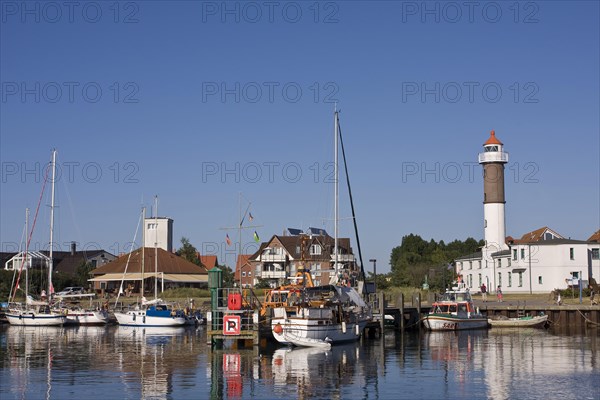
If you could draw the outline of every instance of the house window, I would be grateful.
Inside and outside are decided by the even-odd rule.
[[[482,267],[482,263],[480,259],[478,262],[478,269],[481,269]]]
[[[523,248],[522,247],[520,252],[521,254],[521,259],[525,259],[525,249]]]
[[[511,264],[511,260],[509,256],[507,259],[507,263],[508,267],[510,267],[512,263]]]
[[[502,276],[500,272],[498,272],[498,286],[502,286]]]
[[[487,221],[485,218],[484,223],[484,228],[487,228]]]
[[[457,263],[458,269],[458,270],[462,270],[463,268],[462,264],[461,262]]]
[[[251,271],[248,271],[248,277],[252,276],[251,275]]]
[[[244,270],[242,273],[242,277],[246,277],[246,273]]]
[[[488,262],[486,259],[485,264],[485,268],[488,268]]]
[[[472,269],[472,261],[470,261],[469,264],[469,269]]]
[[[310,248],[310,255],[321,255],[321,246],[317,244],[312,244]]]
[[[519,287],[523,287],[523,273],[521,272],[518,273],[519,277]]]
[[[478,286],[481,286],[482,284],[482,274],[478,274]]]
[[[512,286],[512,273],[510,272],[508,272],[508,281],[507,286],[510,287]]]
[[[538,276],[538,284],[541,284],[539,285],[543,284],[543,280],[542,276]]]
[[[513,260],[516,261],[518,259],[517,254],[517,249],[513,249]]]
[[[501,268],[502,266],[502,260],[500,259],[498,259],[498,268]]]
[[[593,260],[597,260],[600,259],[600,249],[598,248],[595,248],[591,249],[591,257]]]
[[[574,248],[570,248],[569,251],[570,260],[574,260]]]
[[[469,274],[468,277],[468,286],[471,287],[472,287],[472,274]]]
[[[299,246],[300,245],[296,246],[296,254],[300,255],[301,251],[301,247]]]

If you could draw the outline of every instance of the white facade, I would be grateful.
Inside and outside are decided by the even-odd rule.
[[[503,146],[492,131],[489,139],[484,145],[484,152],[479,155],[478,160],[484,169],[484,236],[486,245],[477,253],[461,257],[456,260],[456,271],[471,290],[478,291],[484,282],[489,292],[495,292],[499,285],[505,293],[548,293],[555,289],[565,289],[573,285],[578,286],[581,278],[583,287],[587,287],[591,277],[600,282],[600,243],[566,239],[547,227],[541,228],[524,235],[519,239],[506,244],[504,184],[504,165],[508,160],[508,154],[503,151]]]
[[[165,217],[159,217],[157,218],[146,218],[144,225],[144,247],[152,248],[155,247],[161,248],[171,253],[173,249],[173,220]]]

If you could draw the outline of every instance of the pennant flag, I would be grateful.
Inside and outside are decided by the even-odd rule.
[[[250,212],[249,215],[249,221],[252,221],[254,218]]]
[[[257,244],[260,240],[260,239],[256,231],[254,231],[254,239],[256,243],[257,241]]]
[[[54,287],[51,281],[50,284],[50,293],[52,296],[55,292]]]
[[[231,241],[227,233],[226,236],[226,242],[229,247],[231,245]]]

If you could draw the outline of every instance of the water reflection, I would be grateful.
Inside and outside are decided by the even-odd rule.
[[[274,345],[241,347],[231,343],[224,349],[212,349],[206,343],[206,333],[203,328],[130,328],[114,326],[103,327],[43,328],[0,327],[0,399],[64,399],[99,398],[152,399],[206,398],[219,399],[274,398],[317,398],[340,399],[367,398],[447,398],[491,399],[560,397],[566,399],[599,399],[600,395],[595,381],[600,373],[597,333],[573,335],[541,330],[481,330],[477,331],[389,333],[381,337],[341,346],[335,346],[328,350],[279,347]],[[532,384],[540,389],[531,392]]]

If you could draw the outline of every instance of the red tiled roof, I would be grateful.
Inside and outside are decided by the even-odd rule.
[[[559,239],[563,238],[562,236],[546,226],[527,233],[523,235],[520,239],[513,239],[513,243],[517,244],[522,243],[527,243],[538,242],[544,239],[544,235],[548,230],[554,236]],[[507,237],[507,241],[509,237],[512,239],[511,236]]]
[[[596,242],[600,243],[600,229],[590,236],[590,238],[586,241],[591,242]]]
[[[218,266],[217,256],[215,255],[202,255],[198,252],[198,257],[203,265],[209,270],[217,266]]]
[[[490,133],[490,138],[483,144],[486,145],[490,145],[494,144],[498,145],[502,145],[502,142],[501,142],[496,138],[494,129]]]
[[[159,272],[175,274],[207,274],[206,268],[197,265],[185,259],[163,249],[157,247],[156,252],[158,256],[157,268]],[[113,261],[97,268],[91,272],[95,275],[103,275],[109,273],[123,273],[127,264],[127,267],[127,273],[141,273],[142,248],[138,248],[131,253],[130,259],[128,254],[124,254]],[[148,272],[153,272],[155,267],[155,248],[143,248],[144,252],[144,270]]]

